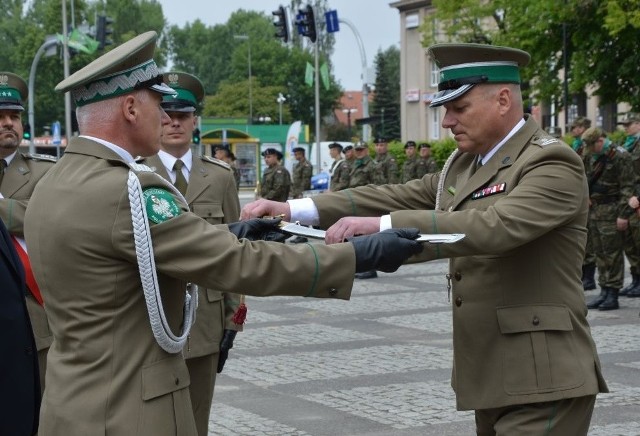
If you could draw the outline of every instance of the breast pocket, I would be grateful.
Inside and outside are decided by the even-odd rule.
[[[575,364],[576,349],[572,324],[569,310],[564,305],[527,305],[503,307],[497,308],[497,318],[502,337],[504,387],[507,394],[526,394],[550,392],[574,388],[583,384],[585,377],[580,366]]]
[[[224,215],[223,210],[221,204],[217,203],[201,203],[197,204],[193,204],[192,209],[195,214],[200,217],[212,224],[219,224],[223,222]]]

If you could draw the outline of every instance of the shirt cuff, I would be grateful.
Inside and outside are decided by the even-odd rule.
[[[298,222],[303,225],[319,225],[319,213],[315,204],[311,198],[303,198],[301,199],[287,200],[290,207],[291,219],[292,222]]]
[[[391,216],[389,215],[382,215],[380,221],[380,231],[386,230],[392,228]]]

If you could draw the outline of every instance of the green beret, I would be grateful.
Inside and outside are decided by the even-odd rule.
[[[54,89],[58,92],[65,92],[70,91],[77,106],[81,106],[103,100],[116,97],[140,89],[149,89],[162,94],[175,94],[174,90],[163,83],[162,78],[153,59],[157,36],[156,31],[150,31],[139,35],[106,53],[59,83]]]
[[[165,111],[180,112],[195,112],[204,98],[205,91],[202,82],[196,77],[190,74],[179,72],[169,72],[163,74],[163,81],[170,87],[176,91],[176,94],[168,95],[163,96],[162,106]]]
[[[460,44],[445,43],[432,45],[428,49],[428,54],[440,70],[440,76],[438,91],[430,103],[430,107],[436,107],[458,98],[470,90],[475,84],[488,83],[520,83],[519,68],[527,65],[530,60],[530,56],[527,52],[514,48],[481,44]]]
[[[0,109],[7,110],[11,110],[24,111],[23,101],[28,97],[28,88],[26,82],[20,77],[12,73],[6,72],[0,72]]]

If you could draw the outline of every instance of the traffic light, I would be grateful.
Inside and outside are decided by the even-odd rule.
[[[192,133],[192,140],[193,144],[199,145],[200,143],[200,132],[199,128],[195,128]]]
[[[298,29],[299,35],[305,36],[309,38],[311,42],[315,43],[317,39],[316,22],[313,8],[311,5],[307,5],[304,9],[300,9],[297,14],[295,23]]]
[[[99,44],[99,49],[102,50],[108,45],[112,45],[113,41],[108,37],[113,33],[111,26],[114,21],[112,18],[105,16],[101,15],[97,17],[96,30],[96,39]]]
[[[23,125],[23,139],[27,141],[31,141],[31,129],[30,124],[26,123],[24,124]]]
[[[273,23],[276,28],[275,36],[282,39],[286,44],[289,40],[289,33],[287,15],[285,8],[283,6],[279,6],[278,10],[272,12],[276,20]]]

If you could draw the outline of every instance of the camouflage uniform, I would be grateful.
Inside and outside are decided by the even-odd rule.
[[[417,156],[406,159],[403,165],[402,172],[402,178],[401,183],[405,183],[411,180],[418,178],[418,166],[419,160]]]
[[[313,169],[312,165],[310,164],[308,160],[304,159],[294,165],[292,170],[293,174],[292,193],[292,198],[302,198],[303,191],[311,189],[311,180]]]
[[[433,157],[429,156],[427,159],[420,158],[417,165],[417,178],[422,178],[426,174],[435,173],[439,171],[437,163]]]
[[[361,159],[354,159],[354,160],[351,166],[351,171],[349,175],[349,188],[352,188],[366,185],[374,183],[374,173],[375,163],[371,157],[368,155]]]
[[[272,167],[268,167],[264,172],[261,184],[261,190],[260,194],[262,198],[276,201],[285,202],[288,198],[291,185],[291,180],[290,175],[287,169],[280,165],[275,165]]]
[[[343,159],[336,161],[335,165],[331,171],[331,177],[330,190],[333,192],[345,189],[349,187],[349,176],[353,162],[353,160]]]
[[[621,295],[626,295],[636,297],[640,297],[640,219],[634,212],[629,219],[629,226],[624,236],[624,251],[630,266],[630,271],[636,285],[624,289]],[[622,147],[630,153],[636,178],[635,182],[634,195],[640,196],[640,136],[637,135],[627,136],[627,137]]]
[[[396,159],[386,152],[384,155],[376,155],[374,171],[374,183],[378,185],[399,183],[398,170]]]
[[[591,204],[589,216],[589,231],[593,236],[593,242],[599,275],[598,282],[602,288],[618,291],[622,287],[624,270],[623,247],[623,234],[616,229],[616,218],[628,219],[634,211],[626,203],[633,194],[636,177],[634,173],[630,154],[620,147],[611,150],[605,148],[600,154],[586,157],[585,161]],[[594,181],[594,170],[598,162],[604,162],[604,169],[599,177]]]

